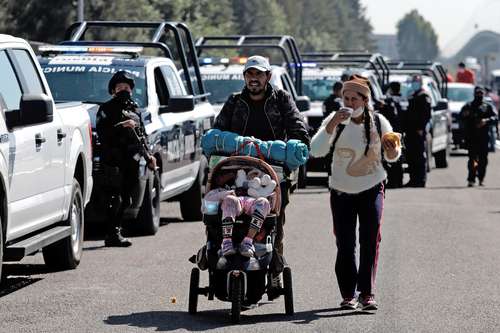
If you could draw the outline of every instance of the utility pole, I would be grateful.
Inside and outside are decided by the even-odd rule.
[[[78,0],[77,11],[77,21],[82,22],[84,19],[84,0]]]

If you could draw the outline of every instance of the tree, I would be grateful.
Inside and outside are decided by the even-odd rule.
[[[8,21],[10,18],[9,19],[9,14],[7,10],[8,0],[0,0],[0,33],[6,33],[7,31],[7,27],[9,26]]]
[[[398,22],[397,27],[398,31],[397,33],[399,53],[403,59],[416,60],[421,60],[425,61],[430,60],[434,60],[437,56],[439,52],[437,41],[437,36],[431,24],[420,15],[417,10],[413,10],[407,14]]]
[[[12,34],[29,40],[55,42],[63,38],[65,30],[70,23],[75,20],[76,11],[74,6],[71,1],[63,0],[38,1],[28,0],[18,0],[16,1],[7,1],[8,5],[6,7],[11,18],[7,31]]]
[[[288,30],[287,18],[276,0],[248,0],[244,1],[236,0],[232,0],[234,15],[233,19],[237,33],[246,35],[257,34],[266,34],[271,35],[286,34]]]

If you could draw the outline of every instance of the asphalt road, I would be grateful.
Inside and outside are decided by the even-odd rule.
[[[40,254],[27,258],[20,263],[5,264],[6,276],[0,296],[0,332],[114,332],[183,331],[272,332],[500,332],[500,153],[491,155],[485,188],[466,188],[465,156],[451,157],[449,169],[433,170],[429,177],[428,188],[388,190],[385,208],[376,298],[381,306],[377,312],[339,311],[340,298],[333,270],[335,250],[327,190],[320,188],[309,188],[293,195],[287,214],[286,237],[286,254],[293,273],[296,315],[286,318],[282,297],[272,303],[265,301],[258,308],[242,313],[241,325],[231,325],[228,316],[229,304],[200,297],[198,316],[187,315],[187,301],[191,264],[187,260],[202,244],[204,236],[202,223],[183,223],[176,204],[162,204],[163,225],[155,237],[135,237],[133,247],[125,249],[104,248],[99,235],[89,235],[82,262],[76,271],[47,272]],[[207,274],[202,271],[202,281],[206,282]]]

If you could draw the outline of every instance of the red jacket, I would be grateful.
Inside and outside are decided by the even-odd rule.
[[[465,71],[458,71],[456,75],[456,82],[465,83],[475,84],[475,76],[474,72],[468,69],[463,70]]]

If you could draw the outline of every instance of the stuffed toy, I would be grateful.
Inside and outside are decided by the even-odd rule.
[[[243,188],[247,189],[248,195],[255,198],[259,198],[261,197],[266,198],[270,196],[273,192],[277,185],[275,181],[267,174],[265,174],[260,171],[256,169],[252,169],[247,173],[242,169],[237,170],[237,177],[235,181],[236,188]]]

